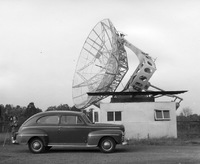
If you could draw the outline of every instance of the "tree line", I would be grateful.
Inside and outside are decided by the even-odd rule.
[[[200,121],[200,115],[196,114],[193,114],[192,109],[188,107],[186,107],[182,109],[180,113],[177,117],[177,121],[198,121],[196,122]]]
[[[16,106],[14,106],[10,104],[8,104],[4,106],[5,105],[0,105],[0,122],[2,125],[2,126],[9,123],[10,122],[10,118],[14,117],[13,116],[17,117],[18,121],[19,126],[20,125],[27,119],[33,115],[37,113],[41,112],[43,111],[39,108],[36,108],[33,102],[30,103],[26,106],[28,107],[22,107],[18,105]]]
[[[177,133],[179,138],[192,138],[199,137],[200,135],[200,115],[196,114],[193,114],[192,109],[191,109],[188,107],[184,108],[183,108],[179,115],[177,117]]]
[[[28,107],[22,107],[18,105],[16,106],[14,106],[10,104],[5,105],[5,106],[1,104],[0,107],[0,131],[3,131],[8,128],[10,120],[13,116],[17,117],[18,123],[18,127],[26,120],[33,115],[37,113],[42,112],[42,109],[38,108],[36,108],[33,102],[30,103],[26,106]],[[76,106],[71,107],[67,105],[69,104],[62,104],[58,106],[52,106],[48,107],[45,111],[63,110],[63,111],[68,110],[77,111],[81,111],[75,107]]]

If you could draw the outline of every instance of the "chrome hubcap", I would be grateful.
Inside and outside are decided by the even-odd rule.
[[[38,142],[34,142],[33,144],[33,148],[38,150],[39,149],[41,148],[41,144]]]
[[[103,144],[104,149],[110,149],[111,147],[111,143],[109,141],[105,141]]]

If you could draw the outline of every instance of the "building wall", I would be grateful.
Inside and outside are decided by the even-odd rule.
[[[107,123],[124,124],[126,132],[126,138],[132,139],[132,138],[136,139],[149,138],[172,137],[177,138],[176,112],[175,103],[176,102],[144,102],[140,103],[103,103],[100,105],[99,118],[99,122]],[[161,120],[157,121],[155,118],[155,110],[169,110],[169,117],[171,117],[167,120]],[[107,121],[107,112],[109,112],[110,111],[121,111],[121,121]]]

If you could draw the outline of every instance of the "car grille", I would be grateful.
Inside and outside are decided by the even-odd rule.
[[[122,142],[124,142],[125,138],[125,134],[126,133],[122,132]]]

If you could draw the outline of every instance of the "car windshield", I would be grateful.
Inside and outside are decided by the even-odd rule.
[[[92,123],[88,117],[84,114],[83,113],[83,117],[86,122],[87,123],[92,124]]]

